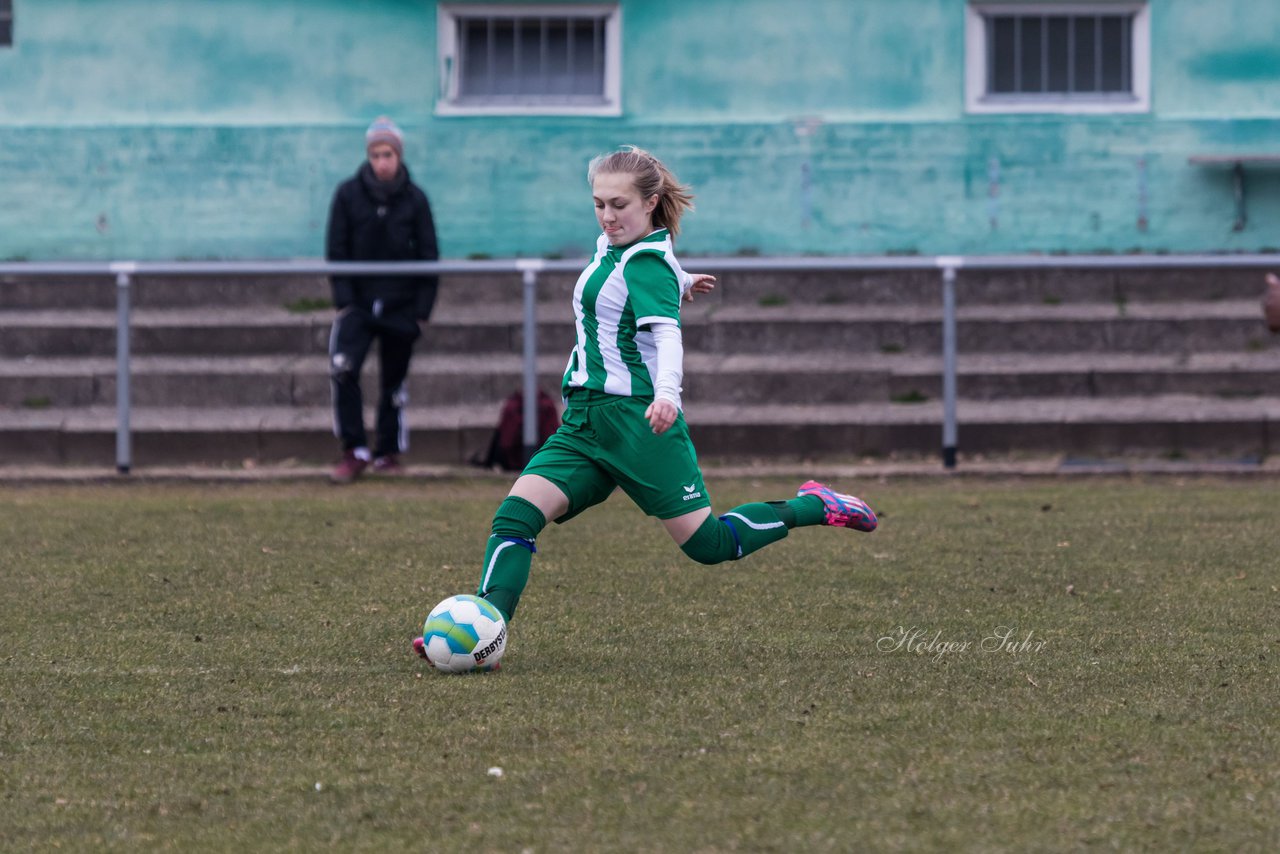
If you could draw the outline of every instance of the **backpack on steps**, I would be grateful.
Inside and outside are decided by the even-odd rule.
[[[520,471],[527,461],[524,457],[523,426],[524,405],[522,392],[516,391],[507,397],[501,406],[499,419],[486,452],[476,454],[471,460],[472,464],[489,468],[497,467],[507,471]],[[536,409],[537,425],[537,446],[541,446],[560,425],[560,417],[556,406],[552,399],[545,391],[539,390]]]

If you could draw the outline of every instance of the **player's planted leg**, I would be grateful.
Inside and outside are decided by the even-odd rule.
[[[535,537],[547,525],[544,515],[533,503],[516,496],[509,496],[503,501],[495,515],[486,549],[481,581],[476,594],[491,602],[500,610],[507,621],[511,620],[528,580],[532,556],[536,552]]]
[[[486,548],[481,580],[476,593],[496,606],[506,621],[510,622],[528,580],[532,556],[536,552],[535,538],[546,524],[545,516],[533,503],[516,496],[508,496],[502,503],[495,514]],[[420,636],[413,641],[413,650],[421,657],[426,658],[423,640]]]

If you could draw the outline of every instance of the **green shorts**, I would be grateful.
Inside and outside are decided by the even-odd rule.
[[[712,505],[682,413],[666,432],[656,436],[644,415],[650,401],[575,388],[570,394],[560,427],[534,455],[522,473],[539,475],[557,485],[569,500],[569,510],[555,521],[560,523],[605,500],[618,486],[648,515],[667,520]]]

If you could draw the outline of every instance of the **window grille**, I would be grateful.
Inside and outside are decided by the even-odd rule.
[[[1052,15],[1012,14],[993,15],[986,17],[989,72],[989,93],[994,94],[1132,94],[1131,49],[1133,18],[1131,14]]]
[[[12,0],[0,0],[0,47],[12,46],[13,40],[13,9]]]
[[[445,106],[457,112],[617,112],[618,11],[616,6],[449,5],[441,6],[441,48]]]
[[[968,6],[966,29],[966,89],[968,109],[977,112],[1062,111],[1069,112],[1135,112],[1149,109],[1150,14],[1147,2],[1117,2],[1001,3],[974,2]]]

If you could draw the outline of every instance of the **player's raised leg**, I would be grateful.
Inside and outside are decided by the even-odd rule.
[[[785,537],[792,528],[825,525],[846,527],[865,532],[873,531],[877,524],[875,513],[858,497],[838,493],[813,480],[802,485],[795,499],[750,503],[738,506],[718,517],[712,516],[708,507],[663,522],[668,531],[689,558],[708,565],[741,558]]]

